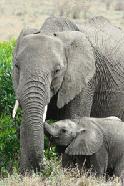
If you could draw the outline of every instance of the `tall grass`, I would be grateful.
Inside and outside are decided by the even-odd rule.
[[[48,160],[50,161],[46,161],[46,166],[45,164],[44,170],[40,175],[35,173],[31,176],[26,175],[23,177],[20,175],[16,173],[15,173],[12,175],[8,175],[8,177],[0,180],[0,186],[120,186],[120,183],[118,178],[113,178],[107,182],[106,182],[104,177],[102,177],[98,179],[91,175],[89,177],[87,173],[85,173],[82,175],[80,175],[80,173],[78,169],[77,168],[69,170],[70,169],[63,169],[62,170],[60,161],[54,160]]]

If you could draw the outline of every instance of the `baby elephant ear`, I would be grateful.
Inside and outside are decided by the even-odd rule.
[[[67,153],[69,155],[91,155],[95,153],[99,150],[103,143],[103,136],[102,132],[98,129],[97,131],[97,129],[93,130],[89,129],[90,130],[86,129],[83,129],[66,149],[65,153]]]

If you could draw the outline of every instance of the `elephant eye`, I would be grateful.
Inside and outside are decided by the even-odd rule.
[[[54,72],[56,75],[59,71],[60,73],[61,67],[60,66],[57,66]]]
[[[61,70],[57,69],[55,70],[55,74],[59,72]]]
[[[19,69],[19,63],[17,62],[17,58],[15,56],[15,67]]]
[[[61,129],[62,134],[63,133],[66,133],[66,129]]]
[[[14,67],[19,68],[17,64],[14,65],[16,66]]]

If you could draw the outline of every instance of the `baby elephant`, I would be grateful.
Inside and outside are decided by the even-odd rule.
[[[76,161],[80,168],[83,166],[88,169],[91,168],[91,171],[96,173],[97,176],[103,176],[104,174],[120,176],[122,171],[124,170],[124,123],[120,119],[116,117],[98,118],[82,117],[84,118],[69,120],[69,119],[56,122],[51,125],[45,123],[44,125],[45,133],[49,138],[53,142],[58,146],[60,146],[60,149],[64,149],[63,158],[63,166],[67,166],[73,156],[73,162]]]

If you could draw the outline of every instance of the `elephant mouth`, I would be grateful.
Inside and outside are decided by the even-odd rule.
[[[57,141],[59,141],[59,136],[54,136],[50,135],[49,138],[52,143],[57,144]]]

